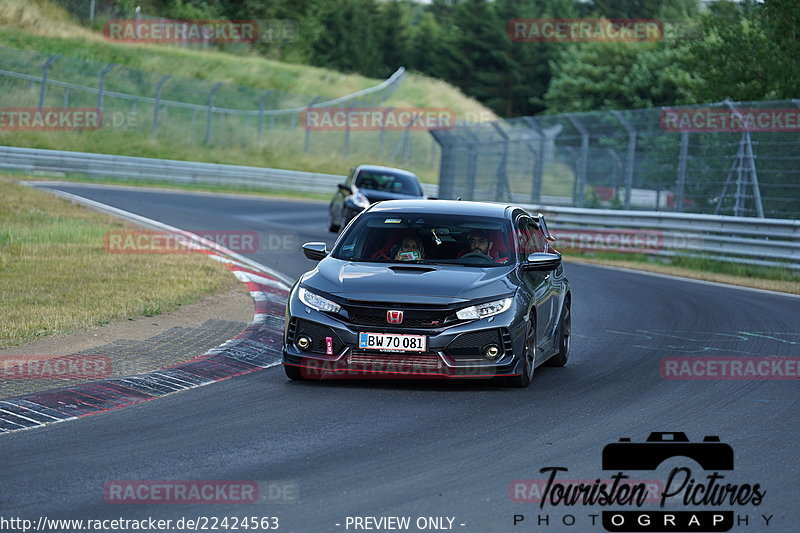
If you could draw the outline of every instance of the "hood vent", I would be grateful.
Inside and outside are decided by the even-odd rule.
[[[436,271],[437,269],[432,267],[419,265],[397,265],[388,267],[388,268],[394,272],[399,273],[407,273],[420,274],[428,272]]]

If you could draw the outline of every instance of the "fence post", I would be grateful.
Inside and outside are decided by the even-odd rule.
[[[101,116],[103,111],[103,105],[105,86],[105,81],[106,75],[117,65],[114,63],[109,63],[103,70],[100,75],[99,80],[98,96],[97,109]]]
[[[675,210],[679,212],[683,212],[684,197],[688,155],[689,133],[685,131],[681,133],[679,159],[678,178],[676,188],[676,195],[675,199],[676,203]]]
[[[159,125],[160,105],[161,93],[163,85],[171,76],[171,74],[167,74],[160,79],[157,83],[156,88],[156,93],[155,97],[154,110],[153,129],[152,136],[156,137]]]
[[[467,180],[465,193],[468,201],[474,200],[476,181],[477,166],[478,152],[477,148],[478,140],[474,133],[467,126],[466,133],[472,137],[472,142],[467,143],[469,155],[468,159]]]
[[[48,72],[50,67],[54,61],[60,57],[60,54],[55,54],[47,59],[42,68],[43,72],[40,90],[40,94],[38,108],[41,113],[42,108],[43,108],[46,95],[46,91]]]
[[[407,166],[410,162],[412,150],[411,139],[410,135],[411,121],[409,121],[404,130],[402,138],[402,144],[403,164]]]
[[[379,135],[379,151],[381,158],[384,154],[385,144],[386,118],[387,114],[394,108],[389,107],[384,109],[383,114],[381,125],[381,129]]]
[[[344,138],[343,155],[345,157],[349,156],[350,142],[350,111],[354,105],[352,99],[348,104],[347,108],[345,134]]]
[[[589,139],[589,133],[585,126],[576,118],[571,114],[566,114],[566,116],[580,134],[581,136],[580,162],[576,178],[575,201],[578,207],[584,207],[584,187],[586,183],[586,178],[588,162]]]
[[[440,160],[438,198],[453,198],[454,180],[455,173],[453,167],[453,162],[455,151],[453,140],[455,136],[452,131],[430,130],[429,132],[435,141],[440,147]]]
[[[541,192],[543,176],[545,141],[545,135],[543,130],[540,126],[535,118],[531,117],[526,117],[523,121],[531,127],[539,137],[539,145],[534,164],[533,175],[533,181],[531,193],[531,203],[535,204],[539,204],[541,200]]]
[[[69,88],[65,86],[63,94],[63,100],[62,107],[67,108],[69,107]]]
[[[259,108],[258,123],[257,138],[260,142],[263,133],[264,119],[264,110],[265,102],[272,92],[272,90],[268,90],[263,93],[259,99]]]
[[[574,175],[577,177],[579,172],[577,166],[577,162],[579,158],[578,153],[576,148],[569,146],[563,148],[570,153],[571,159],[570,165]],[[576,178],[573,185],[573,203],[578,194],[577,189],[579,180]]]
[[[499,134],[502,140],[503,145],[501,158],[496,171],[496,177],[495,201],[502,201],[506,200],[506,195],[509,195],[507,199],[510,199],[510,188],[508,183],[507,170],[507,162],[509,146],[509,138],[499,125],[497,120],[491,124]]]
[[[222,83],[220,81],[214,85],[210,91],[209,96],[207,111],[206,129],[205,134],[204,143],[209,144],[211,137],[211,133],[212,111],[217,90],[221,87]]]
[[[621,112],[616,110],[611,112],[620,122],[624,126],[628,133],[629,137],[627,159],[625,177],[626,186],[624,204],[624,209],[630,210],[631,195],[633,186],[633,179],[635,160],[636,140],[637,134],[636,130],[630,122],[623,116]]]
[[[305,130],[304,147],[304,153],[308,153],[310,146],[311,130],[308,123],[308,118],[307,114],[309,110],[311,110],[317,101],[321,99],[320,97],[315,97],[308,105],[306,112],[306,120],[304,126]]]
[[[607,151],[611,157],[614,162],[613,190],[615,191],[615,195],[619,188],[619,179],[622,167],[622,163],[618,154],[614,149],[608,147]]]

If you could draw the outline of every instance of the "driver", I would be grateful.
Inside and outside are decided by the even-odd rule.
[[[392,251],[392,259],[400,261],[410,261],[421,260],[425,258],[424,247],[421,238],[414,236],[408,236],[398,245],[395,246]]]
[[[490,251],[494,244],[491,236],[486,231],[473,231],[468,235],[467,240],[469,247],[469,251],[465,253],[478,253],[491,258]]]

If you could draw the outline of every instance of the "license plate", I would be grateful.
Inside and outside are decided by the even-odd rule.
[[[359,349],[386,351],[419,352],[423,352],[427,350],[427,337],[423,335],[414,335],[379,333],[369,333],[361,332],[359,335]]]

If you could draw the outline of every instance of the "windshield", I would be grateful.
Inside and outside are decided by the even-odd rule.
[[[389,172],[369,170],[362,170],[357,177],[355,185],[360,189],[369,190],[382,191],[401,194],[416,195],[421,195],[422,192],[416,178],[405,174],[396,174]]]
[[[509,229],[505,219],[459,215],[419,214],[408,215],[393,213],[364,213],[349,227],[332,252],[334,258],[351,261],[368,261],[394,263],[447,264],[486,267],[509,265],[514,261],[513,252],[510,248],[508,239]]]

